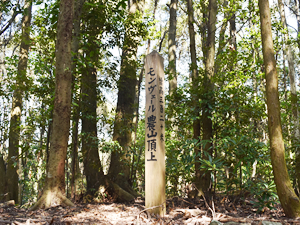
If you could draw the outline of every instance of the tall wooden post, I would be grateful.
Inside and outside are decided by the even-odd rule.
[[[164,115],[165,111],[164,86],[164,69],[163,63],[164,59],[160,56],[158,52],[154,51],[146,56],[145,70],[146,72],[145,87],[146,91],[145,130],[146,128],[145,137],[145,204],[146,208],[154,207],[148,212],[162,216],[166,213],[165,192],[165,119]]]

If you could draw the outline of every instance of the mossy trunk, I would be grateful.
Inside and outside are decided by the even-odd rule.
[[[122,52],[121,61],[120,77],[118,83],[118,97],[113,136],[113,141],[118,141],[121,147],[121,150],[112,152],[109,173],[109,179],[117,184],[123,189],[132,195],[132,199],[138,195],[131,187],[132,182],[130,179],[130,175],[131,147],[134,128],[133,120],[135,109],[135,100],[137,80],[136,74],[137,64],[136,54],[139,42],[139,37],[136,37],[137,27],[133,27],[130,23],[128,28],[125,34]],[[143,1],[132,0],[128,6],[129,10],[129,19],[135,19],[135,14],[138,9],[142,10]]]
[[[101,164],[99,156],[98,148],[97,125],[97,79],[96,77],[97,73],[96,68],[91,67],[87,64],[85,69],[82,74],[81,86],[82,94],[81,106],[82,118],[82,149],[84,168],[84,173],[86,177],[87,187],[87,193],[93,195],[96,193],[101,185],[104,185],[104,175]],[[96,62],[98,58],[96,53],[89,50],[86,55],[92,55],[95,57],[88,57],[95,62]],[[93,47],[92,41],[90,41],[90,47]],[[97,49],[96,47],[93,49]]]
[[[274,53],[271,24],[271,19],[269,5],[269,0],[259,0],[259,4],[261,24],[261,33],[266,79],[266,91],[268,114],[268,126],[270,141],[271,159],[277,192],[280,202],[287,217],[295,218],[300,216],[300,202],[292,187],[288,173],[285,158],[285,151],[282,133],[280,110],[280,106],[278,90],[278,78]]]

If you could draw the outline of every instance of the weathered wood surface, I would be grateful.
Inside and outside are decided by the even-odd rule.
[[[163,58],[155,51],[146,56],[145,70],[146,82],[145,86],[146,92],[146,108],[145,127],[146,131],[145,144],[145,204],[146,208],[152,208],[148,211],[161,216],[166,214],[165,193],[165,120],[164,116],[165,110],[164,87],[164,75]]]

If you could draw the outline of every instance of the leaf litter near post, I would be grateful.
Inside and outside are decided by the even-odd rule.
[[[207,205],[203,199],[191,199],[175,197],[167,200],[167,212],[166,216],[162,218],[147,214],[144,205],[144,201],[140,199],[130,204],[113,203],[109,202],[101,203],[76,203],[74,207],[64,207],[58,206],[43,210],[31,211],[22,208],[10,206],[2,206],[0,209],[0,224],[91,224],[101,224],[105,225],[114,224],[188,224],[201,224],[206,225],[210,224],[212,220],[219,221],[223,224],[234,224],[228,222],[233,222],[236,224],[264,224],[263,221],[273,222],[273,224],[300,224],[300,220],[293,220],[285,217],[280,205],[277,205],[271,210],[266,207],[259,213],[257,208],[255,208],[250,198],[243,199],[235,197],[216,197],[212,205],[212,200],[207,200]]]

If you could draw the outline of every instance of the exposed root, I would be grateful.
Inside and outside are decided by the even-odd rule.
[[[129,202],[134,201],[135,197],[135,196],[130,193],[126,191],[117,184],[113,182],[110,181],[109,184],[109,193],[119,202]]]
[[[37,202],[37,203],[30,208],[30,210],[44,209],[59,205],[66,206],[73,206],[75,205],[60,192],[54,191],[45,191],[41,197]]]

